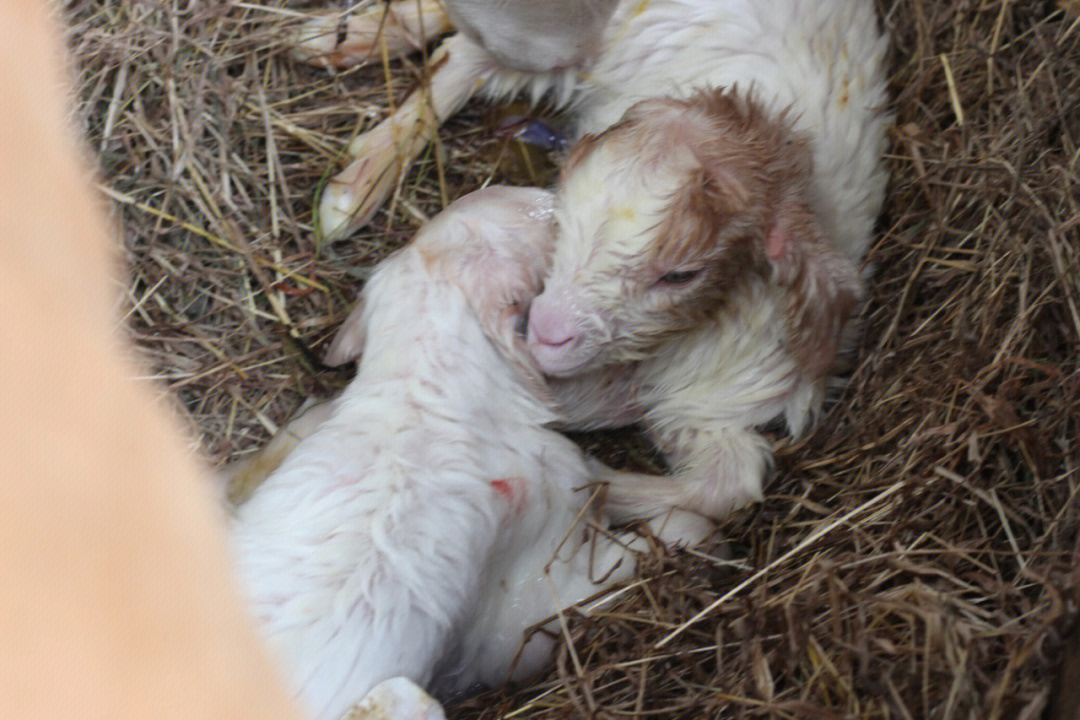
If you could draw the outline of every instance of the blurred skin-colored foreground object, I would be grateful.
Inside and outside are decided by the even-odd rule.
[[[223,525],[202,469],[184,448],[178,427],[154,399],[154,388],[131,379],[140,374],[117,329],[115,266],[108,229],[90,188],[91,176],[70,127],[61,46],[44,2],[0,1],[0,91],[5,99],[0,135],[0,250],[2,321],[5,350],[0,355],[0,430],[6,467],[0,483],[0,718],[259,718],[299,719],[239,600],[228,566]]]

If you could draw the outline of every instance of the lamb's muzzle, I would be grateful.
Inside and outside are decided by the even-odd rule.
[[[557,377],[572,374],[590,360],[593,348],[583,345],[582,324],[569,300],[568,293],[555,290],[544,293],[533,301],[528,318],[527,341],[530,352],[544,374]]]

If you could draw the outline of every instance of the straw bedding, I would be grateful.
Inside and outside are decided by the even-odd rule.
[[[764,502],[723,522],[713,543],[692,551],[644,558],[639,580],[601,613],[569,613],[556,670],[528,687],[497,689],[449,706],[451,717],[1020,718],[1073,718],[1080,703],[1080,630],[1075,630],[1080,593],[1080,368],[1080,3],[995,0],[882,0],[878,5],[893,39],[890,82],[896,118],[888,161],[893,176],[871,261],[876,267],[854,367],[830,412],[813,434],[794,443],[778,437],[778,466]],[[327,394],[347,380],[344,374],[320,371],[312,357],[343,317],[371,265],[403,242],[446,202],[489,182],[548,183],[551,165],[497,132],[497,111],[477,103],[453,120],[369,227],[348,241],[320,248],[311,232],[313,196],[351,137],[385,115],[416,81],[422,60],[382,61],[337,75],[296,65],[287,57],[286,31],[325,3],[74,0],[63,5],[78,88],[77,120],[100,167],[100,185],[114,214],[127,267],[121,312],[147,366],[192,430],[193,441],[216,463],[256,448],[310,394]],[[649,463],[639,441],[620,435],[586,439],[609,456]]]

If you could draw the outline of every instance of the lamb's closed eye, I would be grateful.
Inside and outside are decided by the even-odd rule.
[[[658,282],[668,285],[685,285],[700,275],[701,269],[684,269],[682,270],[675,270],[669,271],[661,275]]]
[[[526,334],[528,321],[528,317],[527,313],[522,312],[516,315],[514,325],[514,331],[519,337],[524,338]]]

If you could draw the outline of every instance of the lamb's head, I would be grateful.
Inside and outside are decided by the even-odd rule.
[[[327,352],[326,362],[335,366],[360,356],[368,329],[366,298],[372,292],[393,301],[395,286],[401,292],[425,292],[440,284],[456,288],[478,319],[483,332],[501,354],[539,394],[543,394],[543,381],[525,345],[523,330],[528,307],[541,288],[554,243],[553,211],[554,199],[550,192],[534,188],[488,187],[455,201],[420,230],[411,243],[379,266]]]
[[[486,334],[508,340],[513,335],[516,343],[523,347],[522,331],[526,314],[533,299],[540,291],[554,245],[553,194],[541,189],[494,186],[469,194],[453,203],[422,230],[413,243],[432,273],[449,280],[462,290],[482,323]]]
[[[566,161],[556,206],[557,238],[552,265],[542,294],[533,302],[528,325],[528,346],[542,369],[553,376],[572,376],[607,365],[631,362],[648,356],[665,340],[717,318],[739,283],[772,281],[784,289],[790,350],[809,376],[824,373],[835,360],[840,331],[861,291],[857,270],[824,236],[807,197],[812,165],[806,140],[794,133],[785,118],[770,118],[752,98],[719,91],[704,91],[687,100],[657,99],[637,103],[610,131],[583,139]]]

